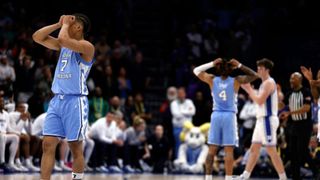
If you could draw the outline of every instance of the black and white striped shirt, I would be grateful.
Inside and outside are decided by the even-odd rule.
[[[303,87],[303,88],[300,89],[296,91],[293,90],[289,92],[285,98],[285,103],[288,105],[290,112],[298,110],[302,108],[304,104],[309,104],[310,106],[312,98],[311,93],[308,89]],[[290,118],[291,119],[294,121],[297,121],[310,119],[311,116],[310,111],[306,113],[296,114],[292,114]]]

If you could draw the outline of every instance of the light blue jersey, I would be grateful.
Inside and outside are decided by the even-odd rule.
[[[224,80],[221,79],[221,77],[215,77],[213,80],[213,87],[212,91],[213,103],[213,111],[211,116],[210,127],[208,138],[208,144],[212,145],[227,146],[238,146],[237,122],[236,118],[237,108],[237,94],[234,90],[234,78],[230,77]]]
[[[213,111],[224,111],[237,112],[237,93],[235,93],[234,88],[234,78],[230,77],[224,80],[221,79],[221,77],[215,77],[213,80],[213,88],[212,92],[213,102]]]
[[[69,141],[80,141],[84,139],[86,133],[88,121],[88,98],[87,100],[88,90],[86,84],[86,80],[93,62],[87,62],[83,60],[80,54],[67,48],[62,48],[61,50],[59,59],[56,67],[52,90],[55,95],[50,102],[46,118],[44,122],[43,133],[44,136],[53,136],[65,138]]]
[[[54,94],[75,95],[88,95],[88,91],[86,83],[86,80],[93,62],[87,62],[81,58],[80,53],[75,52],[67,48],[62,47],[59,58],[56,68],[53,82],[52,86],[52,90]]]

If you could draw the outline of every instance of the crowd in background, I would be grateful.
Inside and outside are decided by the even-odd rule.
[[[209,88],[198,80],[192,73],[192,69],[195,65],[219,56],[239,58],[239,61],[254,66],[254,62],[249,62],[253,55],[254,33],[260,32],[256,28],[258,19],[264,16],[258,10],[254,17],[244,13],[237,17],[225,8],[211,18],[203,18],[192,23],[184,23],[177,14],[173,19],[173,29],[173,47],[169,50],[168,61],[172,66],[167,75],[172,86],[158,96],[165,98],[157,112],[151,111],[146,102],[144,95],[150,86],[150,75],[145,69],[143,46],[141,47],[129,37],[110,38],[107,33],[100,33],[92,34],[87,38],[94,43],[96,51],[94,64],[87,82],[90,91],[89,100],[90,107],[89,122],[90,126],[84,146],[87,171],[112,172],[147,172],[162,173],[166,171],[175,172],[172,162],[177,156],[177,152],[180,144],[179,133],[182,129],[184,121],[191,121],[194,125],[199,126],[210,120],[212,105]],[[51,23],[40,18],[33,18],[33,26],[24,23],[22,16],[26,14],[25,9],[17,7],[9,3],[4,3],[1,8],[2,12],[0,16],[0,79],[1,101],[1,118],[4,110],[8,112],[1,120],[8,121],[9,129],[1,133],[11,134],[6,140],[6,152],[3,162],[8,162],[10,168],[16,171],[39,171],[38,167],[41,155],[41,128],[50,99],[53,95],[50,89],[52,83],[54,70],[59,52],[51,51],[36,45],[32,41],[31,35],[36,28]],[[235,173],[243,171],[248,155],[248,150],[255,122],[255,107],[251,100],[244,94],[239,94],[238,105],[238,118],[240,145],[235,151]],[[292,127],[289,121],[284,118],[279,128],[278,141],[278,149],[289,171],[291,159],[289,149]],[[309,166],[300,168],[304,176],[310,176],[315,172],[309,164],[315,165],[319,170],[320,162],[320,149],[315,136],[316,130],[315,125],[306,145],[308,152],[304,156],[312,158],[307,162]],[[61,140],[57,153],[55,171],[70,171],[70,164],[72,160],[66,142]],[[253,174],[257,176],[271,176],[276,175],[268,157],[263,150],[257,168]],[[285,109],[289,107],[289,79],[275,76],[281,80],[284,91],[283,93],[279,84],[279,105]],[[317,123],[317,106],[313,98],[309,102],[311,108],[308,112],[308,120],[312,125]],[[215,163],[215,173],[223,174],[223,150],[220,150]],[[14,9],[19,9],[19,15],[12,16]],[[158,114],[161,121],[154,121],[154,114]],[[281,13],[290,14],[283,9],[277,12]],[[126,31],[119,26],[118,31]],[[280,62],[275,64],[280,67]],[[106,123],[106,128],[101,128]],[[3,163],[0,168],[4,168]]]

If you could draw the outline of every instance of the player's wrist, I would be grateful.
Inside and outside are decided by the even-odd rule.
[[[242,64],[240,62],[237,67],[237,68],[241,68],[242,66]]]

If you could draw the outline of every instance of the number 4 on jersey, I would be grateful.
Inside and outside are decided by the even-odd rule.
[[[227,99],[227,95],[225,90],[224,90],[219,93],[219,97],[224,101],[228,100]]]

